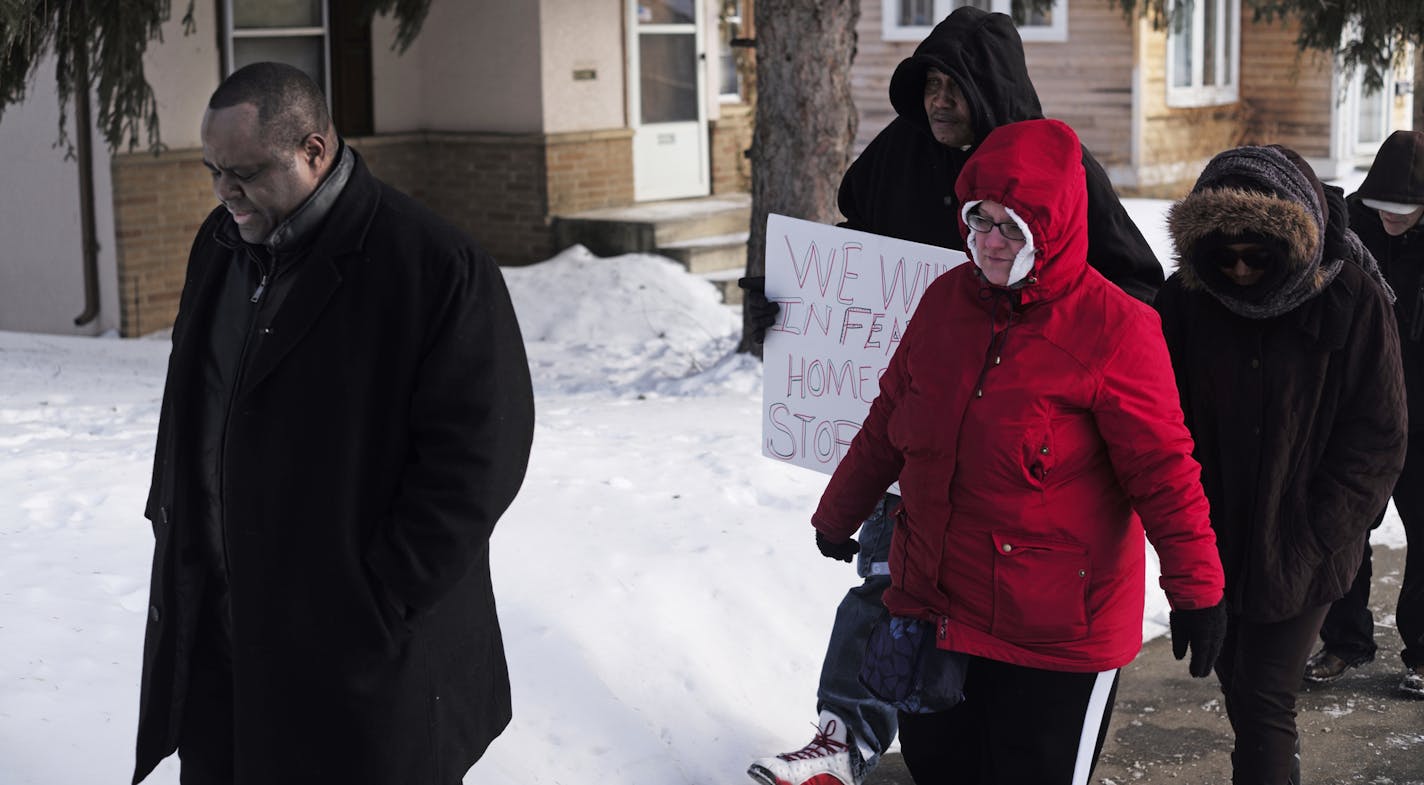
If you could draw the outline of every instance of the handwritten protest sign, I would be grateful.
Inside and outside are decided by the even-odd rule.
[[[879,382],[924,291],[935,278],[967,259],[962,252],[772,214],[768,218],[766,238],[766,296],[780,305],[777,323],[768,331],[764,347],[763,454],[771,458],[831,474],[855,436],[879,390]]]

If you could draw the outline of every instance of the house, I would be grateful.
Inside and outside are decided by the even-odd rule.
[[[201,158],[198,130],[206,99],[225,74],[247,62],[273,58],[300,65],[327,88],[338,129],[380,176],[468,231],[503,264],[525,264],[548,258],[570,241],[579,217],[636,206],[740,201],[743,230],[752,114],[747,102],[750,54],[732,41],[749,36],[753,0],[434,0],[419,36],[405,53],[394,52],[395,22],[379,17],[368,26],[355,23],[354,0],[199,0],[195,7],[196,33],[185,35],[180,19],[169,22],[144,59],[157,98],[164,150],[109,153],[100,143],[88,171],[53,147],[58,113],[50,69],[42,68],[28,99],[0,120],[0,329],[87,335],[112,332],[131,337],[166,328],[174,318],[192,234],[215,203]],[[1178,196],[1213,153],[1238,143],[1279,142],[1295,147],[1328,179],[1367,163],[1386,134],[1409,123],[1412,96],[1405,81],[1370,95],[1326,59],[1297,55],[1292,30],[1251,23],[1239,0],[1194,0],[1187,22],[1165,32],[1125,18],[1106,0],[1058,0],[1052,10],[1021,24],[1028,62],[1046,113],[1071,123],[1125,195]],[[862,146],[893,116],[886,93],[891,72],[933,25],[961,3],[1010,12],[1012,0],[862,0],[853,86]],[[625,248],[681,253],[654,232],[637,229],[618,240]],[[85,254],[84,225],[92,223],[95,253]],[[738,234],[723,244],[738,254]]]
[[[751,112],[742,100],[730,45],[740,21],[738,0],[528,0],[496,2],[434,0],[419,36],[405,53],[392,52],[396,24],[380,16],[369,26],[354,24],[353,0],[199,0],[195,6],[196,33],[185,36],[180,19],[170,19],[144,59],[158,103],[164,150],[109,153],[98,143],[90,173],[97,257],[85,272],[79,166],[53,147],[58,113],[51,69],[42,67],[26,103],[7,109],[0,126],[0,329],[76,334],[140,335],[169,326],[175,316],[189,245],[204,216],[216,205],[201,157],[199,126],[207,98],[225,74],[248,62],[274,58],[300,66],[327,88],[337,128],[377,174],[468,231],[503,264],[535,263],[556,253],[551,225],[554,216],[657,200],[747,191]],[[97,278],[96,303],[86,303],[86,274]],[[96,308],[97,317],[77,326],[75,316]]]
[[[1241,144],[1281,143],[1299,151],[1324,179],[1337,178],[1371,162],[1380,142],[1394,130],[1410,127],[1412,114],[1411,65],[1385,91],[1365,92],[1358,77],[1344,76],[1331,58],[1296,51],[1296,30],[1281,23],[1254,23],[1240,0],[1195,0],[1178,24],[1156,31],[1145,17],[1129,21],[1110,0],[1057,0],[1050,13],[1035,16],[1019,26],[1028,65],[1046,115],[1067,121],[1103,165],[1121,194],[1130,196],[1179,197],[1188,190],[1205,163],[1218,151]],[[891,73],[940,19],[962,4],[1009,13],[1012,0],[862,0],[853,88],[861,119],[858,142],[863,147],[893,116],[887,93]]]

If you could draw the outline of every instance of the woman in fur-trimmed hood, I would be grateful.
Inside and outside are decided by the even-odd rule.
[[[1391,297],[1371,257],[1329,207],[1333,201],[1303,159],[1285,147],[1242,147],[1221,153],[1209,163],[1189,195],[1170,209],[1168,223],[1180,265],[1156,298],[1197,458],[1225,573],[1229,616],[1227,642],[1216,668],[1236,737],[1233,762],[1235,783],[1299,782],[1294,706],[1304,664],[1329,604],[1349,588],[1374,514],[1383,505],[1402,466],[1405,442],[1405,403]]]

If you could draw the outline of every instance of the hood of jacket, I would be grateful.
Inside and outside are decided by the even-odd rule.
[[[1399,130],[1391,134],[1382,144],[1368,173],[1357,192],[1359,198],[1404,204],[1424,204],[1424,131]]]
[[[1273,145],[1240,147],[1217,154],[1207,165],[1190,194],[1169,208],[1167,222],[1179,263],[1179,275],[1187,290],[1205,290],[1233,312],[1251,319],[1270,318],[1291,310],[1321,292],[1333,280],[1346,260],[1325,258],[1328,204],[1322,186],[1305,162],[1287,148]],[[1273,260],[1264,278],[1250,287],[1235,287],[1216,265],[1223,246],[1235,242],[1254,242],[1269,248]]]
[[[934,68],[947,74],[956,82],[969,105],[976,141],[982,142],[989,131],[1007,123],[1043,117],[1042,109],[1028,72],[1022,42],[1010,16],[966,6],[957,9],[938,24],[910,57],[902,61],[893,73],[889,90],[892,105],[898,114],[926,132],[930,131],[924,107],[924,83],[927,69]]]
[[[1035,251],[1034,263],[1018,286],[1023,303],[1046,300],[1063,294],[1082,276],[1087,267],[1087,199],[1080,141],[1070,127],[1058,120],[1040,119],[1007,124],[991,131],[967,161],[956,182],[956,196],[963,205],[990,199],[1008,208],[1028,229]],[[960,216],[960,232],[967,237],[970,230]],[[975,253],[970,243],[971,260]]]

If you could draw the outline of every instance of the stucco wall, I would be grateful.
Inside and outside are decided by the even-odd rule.
[[[196,2],[194,6],[195,31],[190,35],[184,35],[181,17],[186,7],[180,3],[173,3],[173,18],[163,26],[163,42],[151,42],[144,58],[145,72],[158,102],[160,127],[163,142],[169,149],[200,148],[199,128],[207,100],[216,88],[221,78],[221,65],[218,45],[220,21],[213,2]]]
[[[620,128],[625,127],[625,46],[623,16],[625,3],[619,0],[540,0],[543,129],[547,134]]]
[[[396,25],[386,17],[373,21],[373,82],[374,126],[377,134],[423,130],[527,133],[544,131],[541,103],[540,21],[539,2],[455,2],[433,3],[418,38],[402,56],[391,49]]]
[[[112,201],[107,150],[95,132],[94,166],[96,237],[99,247],[100,312],[96,320],[82,327],[72,322],[84,309],[84,294],[78,165],[52,146],[57,139],[59,107],[54,82],[53,58],[41,65],[24,104],[8,107],[0,120],[0,224],[0,330],[19,330],[72,335],[95,335],[119,326]],[[71,136],[75,133],[72,109],[68,112]]]

